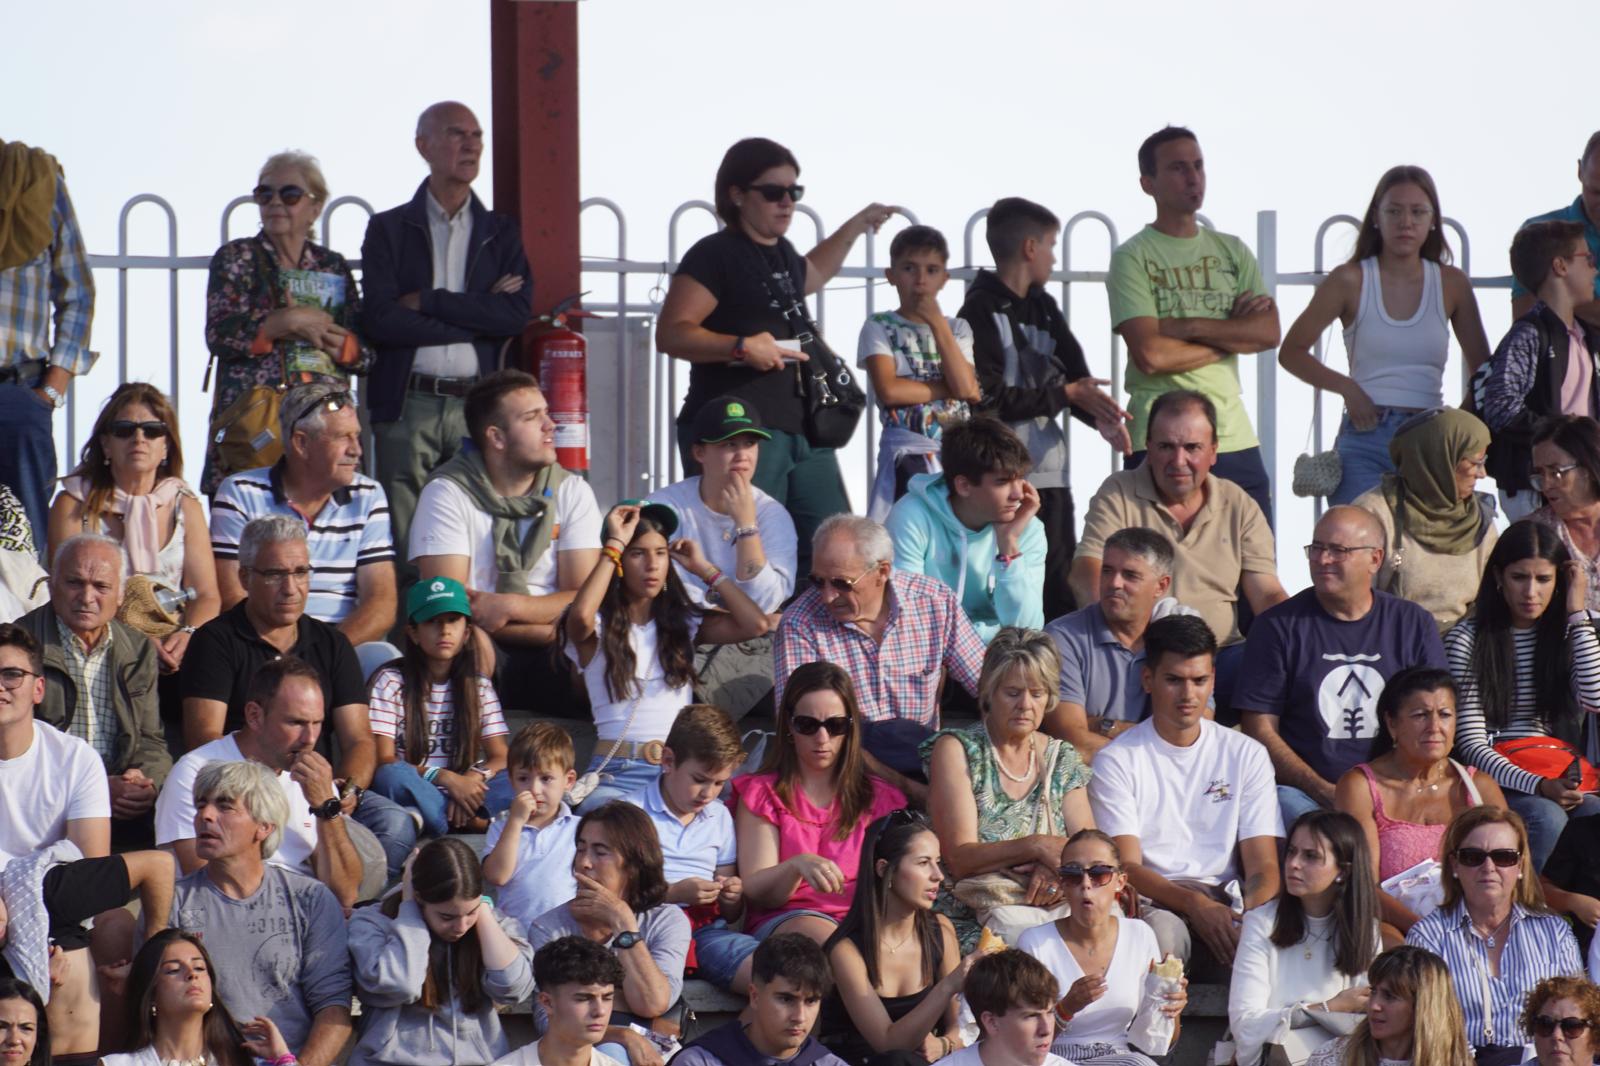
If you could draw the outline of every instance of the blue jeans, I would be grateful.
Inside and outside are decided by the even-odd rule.
[[[1568,821],[1573,818],[1600,816],[1600,796],[1588,793],[1578,806],[1569,811],[1563,810],[1560,805],[1542,796],[1515,791],[1508,788],[1504,790],[1509,807],[1523,818],[1528,831],[1530,855],[1535,870],[1540,871],[1549,857]]]
[[[1263,463],[1259,446],[1233,452],[1219,453],[1210,475],[1226,478],[1241,487],[1260,507],[1270,526],[1274,525],[1274,519],[1270,479]],[[1131,454],[1124,462],[1123,468],[1128,470],[1135,469],[1145,460],[1147,452],[1142,450]]]
[[[1283,822],[1285,834],[1287,834],[1297,819],[1304,814],[1323,809],[1320,803],[1300,789],[1280,784],[1277,788],[1277,797]]]
[[[600,774],[600,783],[594,790],[575,810],[580,814],[586,814],[612,799],[620,799],[642,789],[660,776],[660,766],[641,759],[612,758]],[[611,743],[605,740],[597,740],[595,746],[596,750],[589,767],[591,771],[599,767]]]
[[[0,424],[7,427],[7,445],[0,448],[0,482],[11,488],[23,506],[32,529],[36,549],[41,553],[45,551],[47,519],[57,468],[53,429],[53,411],[32,392],[31,388],[20,384],[0,385]]]
[[[417,831],[414,821],[405,809],[370,786],[362,795],[353,816],[355,820],[373,833],[384,851],[388,875],[391,881],[399,876],[406,860],[417,843]]]
[[[450,830],[448,822],[448,799],[440,788],[424,779],[415,766],[399,760],[376,767],[370,790],[400,806],[414,808],[422,814],[425,834],[435,837],[446,835]],[[510,806],[511,795],[508,774],[503,769],[489,781],[484,803],[484,811],[491,818]]]
[[[730,928],[726,920],[719,919],[698,929],[693,933],[699,976],[726,991],[741,965],[759,947],[759,940],[752,935]]]
[[[1348,414],[1343,415],[1333,448],[1340,456],[1342,476],[1338,487],[1328,499],[1329,506],[1352,503],[1358,496],[1379,485],[1383,475],[1395,471],[1389,452],[1389,445],[1400,425],[1415,413],[1400,408],[1380,407],[1378,424],[1370,430],[1360,432],[1353,427]]]

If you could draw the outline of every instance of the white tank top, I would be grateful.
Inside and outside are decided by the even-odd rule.
[[[1449,328],[1444,306],[1440,265],[1424,258],[1424,286],[1418,309],[1412,317],[1401,322],[1391,317],[1383,306],[1381,282],[1376,257],[1361,260],[1362,281],[1358,312],[1353,324],[1343,332],[1353,377],[1376,406],[1423,409],[1443,406],[1443,379],[1449,343]]]

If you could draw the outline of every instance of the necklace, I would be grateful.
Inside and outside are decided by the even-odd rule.
[[[1029,752],[1027,769],[1020,776],[1014,775],[1008,770],[1000,756],[991,736],[989,736],[992,751],[996,765],[1005,778],[1015,783],[1024,783],[1033,777],[1036,771],[1037,750],[1032,737],[1029,738]],[[988,736],[987,729],[984,734]]]
[[[1331,932],[1319,934],[1308,928],[1307,929],[1304,953],[1304,959],[1308,961],[1313,959],[1316,943],[1327,941],[1331,938]]]
[[[1506,917],[1484,936],[1487,948],[1491,950],[1496,947],[1496,938],[1500,933],[1508,924],[1511,918],[1511,914],[1509,912]],[[1476,924],[1474,924],[1474,929],[1476,932]]]
[[[895,945],[885,949],[891,954],[896,953],[909,942],[916,933],[914,924],[912,930]]]

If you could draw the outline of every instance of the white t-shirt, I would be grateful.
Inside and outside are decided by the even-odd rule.
[[[539,1053],[539,1042],[536,1040],[495,1061],[494,1066],[543,1066]],[[628,1066],[623,1063],[592,1048],[589,1066]]]
[[[1247,838],[1284,835],[1273,768],[1263,744],[1204,718],[1198,740],[1187,748],[1171,745],[1156,733],[1154,719],[1148,719],[1114,739],[1096,755],[1088,792],[1096,825],[1110,835],[1139,837],[1143,864],[1167,879],[1187,879],[1220,886],[1237,877],[1236,845]]]
[[[431,683],[424,703],[427,746],[425,761],[418,763],[415,756],[405,750],[405,729],[403,725],[406,705],[403,675],[399,668],[385,667],[373,677],[369,698],[370,723],[373,735],[393,738],[397,760],[427,767],[449,768],[456,753],[456,727],[450,681]],[[490,679],[479,676],[479,737],[483,739],[506,735],[508,731],[499,699]]]
[[[1103,1042],[1127,1048],[1127,1032],[1143,996],[1144,977],[1151,962],[1160,962],[1161,955],[1153,930],[1141,920],[1126,918],[1115,914],[1120,929],[1111,961],[1105,975],[1106,991],[1100,998],[1077,1013],[1068,1029],[1057,1033],[1052,1051],[1065,1057],[1070,1047]],[[1016,947],[1041,961],[1057,980],[1060,995],[1065,996],[1075,982],[1084,976],[1084,971],[1062,939],[1053,921],[1026,930],[1017,940]]]
[[[590,700],[598,739],[604,741],[623,739],[634,743],[665,739],[678,713],[693,700],[692,683],[673,688],[667,684],[659,656],[657,627],[654,621],[631,626],[630,640],[635,656],[635,676],[643,682],[632,724],[623,735],[633,701],[632,694],[614,702],[609,694],[605,678],[607,662],[602,645],[598,646],[588,665],[581,668]],[[578,650],[572,643],[565,643],[565,655],[578,664]],[[689,624],[691,644],[699,630],[699,618],[692,618]],[[604,616],[596,614],[597,640],[603,631]],[[596,756],[604,756],[604,749],[597,746]]]
[[[27,751],[12,759],[0,761],[0,866],[16,857],[27,855],[65,838],[67,821],[111,817],[109,788],[104,762],[89,744],[42,721],[33,720],[34,738]]]
[[[491,516],[477,509],[464,491],[445,477],[428,482],[420,495],[410,528],[409,559],[438,555],[467,556],[470,560],[469,586],[480,591],[496,591],[498,574]],[[603,517],[587,480],[574,476],[566,478],[555,491],[556,523],[549,548],[530,570],[527,591],[531,595],[545,595],[559,591],[555,552],[600,548]],[[519,523],[519,533],[524,535],[532,519]]]
[[[701,477],[694,476],[656,490],[647,500],[669,504],[680,514],[680,525],[676,536],[696,540],[708,562],[728,575],[764,612],[777,612],[795,590],[797,538],[794,523],[787,509],[764,491],[752,486],[761,545],[768,564],[750,580],[737,579],[737,546],[732,539],[738,525],[731,517],[713,512],[700,498]],[[706,590],[703,582],[681,565],[674,564],[688,594],[698,606],[706,606]]]
[[[980,1051],[981,1042],[959,1049],[937,1061],[937,1066],[984,1066]],[[1047,1053],[1041,1066],[1074,1066],[1074,1064],[1053,1053]]]
[[[245,760],[233,734],[228,734],[187,753],[174,765],[158,797],[155,818],[155,833],[157,846],[195,838],[194,820],[196,811],[192,787],[200,771],[211,762]],[[315,877],[311,856],[317,844],[316,820],[301,788],[286,771],[277,775],[290,811],[277,851],[266,861]]]

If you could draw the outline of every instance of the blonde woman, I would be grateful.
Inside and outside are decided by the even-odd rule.
[[[1466,1039],[1465,1025],[1450,973],[1442,959],[1424,949],[1404,944],[1378,955],[1367,972],[1371,991],[1364,1018],[1350,1035],[1327,1043],[1313,1052],[1306,1066],[1472,1066],[1472,1049]]]

